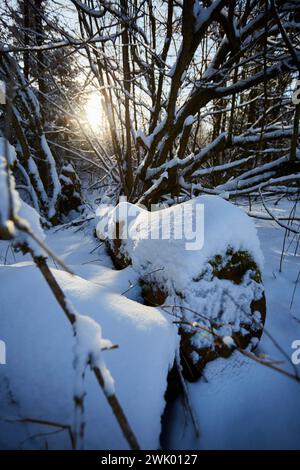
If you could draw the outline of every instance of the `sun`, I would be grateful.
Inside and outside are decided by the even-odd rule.
[[[93,130],[98,130],[101,125],[103,118],[103,111],[102,104],[100,96],[96,93],[92,93],[89,97],[85,105],[85,112],[86,118],[90,126]]]

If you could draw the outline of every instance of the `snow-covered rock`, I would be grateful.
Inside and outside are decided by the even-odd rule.
[[[220,347],[216,346],[215,334],[221,337],[235,336],[235,340],[243,347],[247,346],[254,347],[258,341],[252,337],[260,338],[265,315],[265,301],[261,275],[263,259],[254,223],[243,211],[222,198],[215,196],[201,196],[187,202],[161,210],[151,212],[137,206],[123,202],[111,210],[101,209],[102,217],[97,227],[97,233],[100,239],[105,238],[117,262],[124,266],[130,263],[137,272],[144,286],[144,296],[150,304],[164,304],[170,306],[170,318],[193,323],[197,322],[197,326],[186,325],[180,327],[188,336],[187,344],[192,346],[186,351],[193,363],[203,366],[203,356],[206,360],[213,359],[219,354],[227,354],[229,348],[224,349],[225,343]],[[212,330],[212,334],[202,328]]]

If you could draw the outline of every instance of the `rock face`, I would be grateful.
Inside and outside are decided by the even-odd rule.
[[[181,340],[180,354],[184,375],[190,381],[198,380],[206,363],[219,357],[229,357],[234,347],[253,350],[259,341],[262,333],[266,315],[266,304],[261,272],[262,259],[255,228],[251,220],[241,210],[220,198],[213,196],[204,196],[174,207],[152,213],[139,209],[136,216],[131,218],[131,226],[128,227],[124,218],[116,216],[116,212],[107,213],[107,224],[113,227],[114,237],[106,241],[116,267],[122,269],[130,264],[138,271],[145,303],[149,305],[161,306],[169,320],[177,325]],[[188,250],[185,238],[176,238],[174,234],[183,220],[181,216],[183,206],[189,205],[189,218],[195,214],[199,204],[204,206],[204,216],[196,230],[203,230],[204,244],[196,250]],[[157,235],[164,224],[163,220],[167,215],[167,223],[173,223],[170,238],[152,238],[147,236],[151,227]]]

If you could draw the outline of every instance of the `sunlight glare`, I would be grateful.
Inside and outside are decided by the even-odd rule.
[[[85,111],[87,120],[92,129],[95,130],[99,128],[101,123],[102,111],[102,106],[101,99],[99,95],[95,93],[91,94],[85,106]]]

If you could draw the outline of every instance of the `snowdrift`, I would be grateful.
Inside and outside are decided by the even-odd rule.
[[[0,303],[1,307],[0,324],[1,339],[7,344],[7,364],[0,369],[0,448],[71,449],[71,443],[68,429],[73,427],[74,417],[73,397],[75,385],[75,372],[73,366],[75,341],[69,324],[37,268],[26,261],[13,266],[0,266]],[[158,448],[162,414],[165,406],[164,395],[167,385],[168,370],[172,366],[178,341],[176,330],[157,309],[142,305],[94,283],[58,270],[53,270],[57,280],[68,298],[80,313],[88,315],[101,325],[103,336],[118,345],[118,349],[103,352],[105,361],[114,379],[116,393],[142,448]],[[87,370],[84,385],[86,392],[84,403],[85,447],[91,449],[127,449],[128,445],[92,373]],[[28,420],[37,420],[64,425],[65,428],[43,424],[32,423]]]
[[[185,374],[192,380],[197,378],[207,362],[220,356],[228,356],[231,352],[231,345],[235,343],[239,347],[253,349],[257,344],[262,333],[266,311],[264,290],[261,276],[263,260],[255,227],[250,218],[243,212],[232,204],[217,196],[201,196],[185,203],[152,212],[122,201],[116,208],[101,208],[99,212],[100,220],[97,227],[97,234],[100,239],[105,239],[117,267],[124,267],[130,264],[137,271],[142,285],[145,302],[150,305],[163,305],[169,316],[170,321],[177,320],[182,339],[181,352],[184,357],[183,366],[188,363]]]

